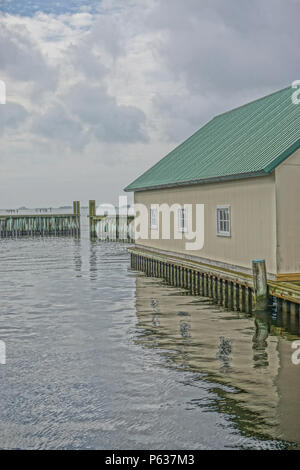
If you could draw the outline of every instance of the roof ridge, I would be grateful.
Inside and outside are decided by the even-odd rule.
[[[259,101],[267,98],[274,95],[282,92],[292,87],[290,85],[288,86],[276,91],[274,91],[266,95],[260,97],[248,102],[226,111],[222,113],[215,115],[214,118],[216,118],[237,110]]]
[[[280,164],[293,153],[300,148],[300,106],[293,106],[290,97],[293,85],[289,86],[273,92],[213,117],[200,128],[127,186],[126,191],[134,191],[174,186],[195,182],[216,181],[235,177],[265,176],[271,172]]]

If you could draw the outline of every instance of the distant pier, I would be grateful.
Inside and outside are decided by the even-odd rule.
[[[134,220],[134,216],[126,214],[121,214],[116,211],[114,214],[100,215],[96,215],[96,204],[95,200],[89,200],[89,211],[90,233],[91,238],[98,239],[104,241],[117,241],[121,242],[134,243],[134,235],[132,234],[132,230],[130,230],[130,225]]]
[[[3,238],[10,237],[33,236],[69,235],[80,235],[80,201],[73,201],[73,213],[65,214],[57,214],[43,210],[43,213],[27,214],[20,214],[0,215],[0,237]]]

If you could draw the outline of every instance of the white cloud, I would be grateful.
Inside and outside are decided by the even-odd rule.
[[[82,178],[82,198],[101,197],[105,188],[106,201],[144,170],[216,114],[286,85],[299,78],[297,58],[300,32],[297,23],[299,3],[295,0],[257,0],[242,6],[235,0],[126,0],[102,0],[96,14],[87,9],[71,14],[38,13],[32,17],[0,15],[0,79],[6,80],[9,108],[0,107],[1,162],[0,185],[6,184],[4,175],[18,174],[22,181],[17,194],[9,184],[6,193],[7,201],[24,201],[23,192],[28,193],[28,187],[20,175],[19,162],[26,162],[29,178],[49,177],[53,183],[44,184],[45,188],[56,186],[57,203],[68,198],[69,192],[73,194]],[[32,184],[29,203],[36,201],[36,193]],[[70,175],[67,184],[65,175]]]
[[[8,26],[5,21],[5,17],[0,17],[0,68],[2,73],[4,72],[10,79],[25,82],[33,82],[38,85],[39,89],[49,90],[55,88],[57,83],[57,73],[55,69],[47,63],[47,60],[41,52],[38,45],[31,39],[26,26],[14,25],[12,24]]]

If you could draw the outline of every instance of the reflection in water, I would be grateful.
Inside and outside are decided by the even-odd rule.
[[[260,312],[255,314],[254,320],[255,328],[255,332],[253,338],[253,349],[254,353],[253,356],[254,367],[261,368],[268,367],[269,364],[268,359],[267,345],[268,346],[267,340],[270,331],[271,317],[270,313],[264,312],[266,313]]]
[[[7,343],[7,365],[0,365],[0,448],[43,449],[175,449],[270,448],[290,447],[300,442],[299,367],[291,363],[291,342],[299,337],[299,320],[285,315],[248,317],[237,312],[224,311],[207,299],[187,295],[179,289],[165,285],[163,281],[149,278],[130,269],[126,245],[91,241],[87,225],[79,239],[67,238],[2,239],[0,254],[0,339]],[[89,223],[83,214],[82,224]]]
[[[97,278],[97,272],[98,268],[97,263],[98,265],[97,252],[97,245],[95,241],[91,240],[90,249],[90,257],[89,261],[90,277],[91,280],[96,280]]]
[[[226,373],[230,371],[231,356],[232,350],[232,341],[221,336],[220,338],[220,342],[218,351],[216,356],[218,360],[219,358],[220,364],[220,371]]]
[[[138,326],[141,333],[137,342],[149,348],[159,349],[166,361],[167,366],[194,372],[198,384],[205,383],[215,384],[213,389],[215,397],[210,400],[193,401],[191,405],[206,410],[214,410],[227,416],[235,423],[241,434],[239,445],[243,447],[243,438],[250,437],[265,440],[273,439],[290,447],[300,443],[300,399],[298,395],[300,384],[300,369],[291,363],[291,340],[300,337],[298,318],[291,320],[280,314],[260,313],[253,317],[237,312],[225,311],[207,299],[187,296],[180,290],[166,285],[164,281],[149,278],[137,272],[137,306]],[[159,323],[153,322],[153,310],[157,311],[159,304]],[[151,298],[150,311],[146,305]]]
[[[82,261],[81,244],[79,236],[78,238],[73,238],[74,246],[74,261],[75,271],[78,272],[78,278],[81,274],[82,266]]]

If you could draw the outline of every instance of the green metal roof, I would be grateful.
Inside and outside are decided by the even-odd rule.
[[[215,117],[189,138],[125,188],[125,191],[134,191],[189,184],[200,183],[255,176],[262,176],[270,173],[285,159],[300,147],[300,105],[292,104],[292,94],[296,90],[289,87]]]

